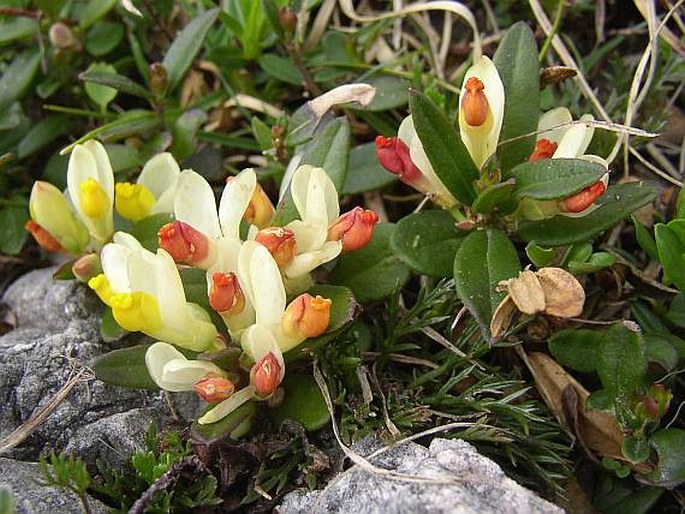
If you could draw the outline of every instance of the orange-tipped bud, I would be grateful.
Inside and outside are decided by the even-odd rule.
[[[465,91],[462,96],[461,108],[466,122],[469,126],[476,127],[483,125],[487,119],[490,109],[488,101],[484,92],[484,85],[482,81],[475,77],[470,77],[465,84]]]
[[[592,205],[594,201],[605,193],[606,189],[606,185],[601,181],[597,181],[574,195],[559,202],[559,208],[562,212],[575,213],[580,213]]]
[[[378,216],[373,210],[365,210],[360,207],[355,207],[354,209],[342,215],[334,222],[330,226],[328,230],[328,240],[333,241],[342,241],[343,247],[343,252],[358,250],[364,247],[370,242],[375,224],[378,222]]]
[[[316,337],[322,334],[328,329],[330,322],[330,313],[332,304],[331,300],[318,296],[314,297],[307,293],[303,293],[294,299],[288,306],[282,318],[282,327],[285,334],[292,337],[302,337],[307,338]]]
[[[528,159],[528,162],[532,162],[540,160],[545,159],[551,158],[554,154],[556,150],[558,145],[554,142],[550,140],[542,138],[535,142],[535,149]]]
[[[250,373],[250,381],[255,389],[257,395],[261,397],[267,397],[273,394],[280,384],[281,378],[281,366],[277,358],[273,352],[269,352],[252,367]]]
[[[268,227],[271,220],[275,212],[273,205],[263,189],[259,183],[257,183],[251,199],[247,208],[244,214],[243,219],[249,223],[254,225],[261,229]]]
[[[76,278],[82,282],[87,283],[93,278],[102,273],[102,268],[100,258],[97,254],[88,254],[81,257],[74,262],[72,266],[72,272]]]
[[[273,257],[279,267],[283,267],[292,261],[297,251],[297,245],[294,232],[288,228],[278,227],[271,227],[260,230],[255,237],[256,241],[266,247]]]
[[[235,385],[229,380],[210,373],[202,379],[195,383],[193,387],[195,391],[202,400],[210,403],[214,403],[222,401],[230,397],[233,393],[235,389]]]
[[[32,235],[35,240],[44,250],[52,252],[59,252],[65,250],[59,242],[46,230],[40,225],[32,220],[28,220],[25,225],[25,229]]]
[[[209,243],[206,236],[189,225],[180,221],[175,221],[162,226],[158,233],[159,246],[170,254],[175,261],[190,264],[196,264],[206,258],[209,251]]]
[[[237,277],[235,273],[231,272],[227,273],[219,272],[215,272],[212,276],[213,283],[209,295],[209,301],[211,306],[214,310],[223,314],[233,315],[241,313],[245,306],[245,298]]]
[[[379,135],[375,140],[376,154],[381,165],[388,171],[398,176],[401,181],[408,185],[415,187],[424,179],[423,174],[413,162],[410,157],[410,151],[406,144],[398,138],[389,138]]]

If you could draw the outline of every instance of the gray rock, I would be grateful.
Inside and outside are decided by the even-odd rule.
[[[0,458],[0,489],[4,488],[10,490],[15,500],[17,514],[44,514],[49,513],[72,514],[80,514],[84,512],[81,501],[74,493],[63,488],[43,486],[40,482],[45,480],[38,464]],[[88,497],[88,503],[93,513],[105,513],[109,510],[100,501]]]
[[[335,478],[324,490],[309,492],[296,491],[287,495],[276,511],[280,514],[323,513],[388,514],[522,514],[563,513],[562,509],[544,500],[507,477],[496,463],[478,453],[474,447],[461,439],[433,439],[428,449],[412,442],[396,446],[371,459],[372,464],[383,470],[384,476],[354,466]],[[376,449],[379,443],[366,443],[355,448],[358,453],[367,454]]]
[[[17,328],[0,337],[0,440],[24,423],[56,393],[60,390],[73,374],[74,366],[88,366],[97,357],[113,349],[113,345],[103,343],[99,331],[101,308],[95,295],[84,285],[74,282],[57,282],[52,279],[53,268],[33,271],[22,277],[8,289],[2,300],[17,318]],[[160,393],[110,386],[95,380],[88,380],[76,385],[48,418],[19,446],[6,452],[2,456],[26,460],[36,460],[40,452],[69,450],[77,452],[92,467],[97,458],[109,458],[114,465],[121,465],[134,450],[143,447],[145,433],[152,421],[160,422],[166,408]]]

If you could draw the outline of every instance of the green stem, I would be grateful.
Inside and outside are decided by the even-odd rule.
[[[97,118],[108,119],[112,119],[118,117],[115,115],[110,113],[93,111],[89,110],[68,107],[64,106],[49,104],[44,104],[43,108],[49,111],[62,113],[71,114],[75,116],[85,116]]]
[[[545,40],[539,53],[539,62],[543,63],[545,58],[553,39],[557,33],[561,25],[563,17],[565,2],[565,0],[559,0],[552,29]]]

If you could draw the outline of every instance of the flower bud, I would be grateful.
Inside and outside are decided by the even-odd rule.
[[[72,266],[72,272],[79,281],[87,283],[93,278],[102,273],[102,268],[100,258],[97,254],[88,254],[81,257],[74,262]]]
[[[47,251],[54,252],[59,252],[64,250],[61,244],[46,230],[40,225],[32,220],[28,220],[25,225],[25,228],[33,237],[40,247]]]
[[[482,81],[477,78],[472,76],[467,81],[465,85],[465,91],[462,97],[461,107],[466,123],[472,127],[480,127],[486,122],[490,109],[488,101],[484,92],[485,87]]]
[[[195,264],[200,262],[206,258],[209,252],[209,242],[206,236],[186,223],[179,221],[175,221],[162,226],[158,233],[159,246],[170,254],[176,262],[191,264]]]
[[[282,7],[278,13],[278,18],[279,24],[283,30],[287,33],[293,33],[297,26],[298,18],[296,14],[286,7]]]
[[[314,297],[307,293],[303,293],[294,299],[288,306],[282,318],[282,328],[285,334],[291,337],[300,337],[309,338],[316,337],[324,333],[328,329],[330,322],[330,312],[332,304],[331,300],[318,296]]]
[[[536,141],[535,145],[535,149],[528,159],[528,162],[532,162],[544,159],[551,158],[554,154],[556,150],[558,145],[554,142],[548,139],[543,138]]]
[[[297,251],[297,245],[294,232],[288,228],[278,227],[271,227],[260,230],[255,237],[256,241],[266,247],[273,257],[279,267],[282,268],[292,261]]]
[[[235,273],[231,272],[227,273],[219,272],[215,272],[212,276],[212,286],[210,290],[209,297],[210,306],[216,311],[224,314],[233,315],[241,313],[245,306],[245,297]]]
[[[222,401],[230,397],[233,393],[235,389],[235,385],[231,381],[226,378],[220,377],[210,373],[207,376],[195,383],[193,387],[195,391],[201,399],[209,403],[214,403]]]
[[[150,65],[150,90],[155,98],[162,98],[166,91],[168,83],[168,74],[166,68],[160,63],[157,62]]]
[[[155,202],[155,198],[148,188],[141,184],[134,184],[125,182],[115,184],[115,207],[118,213],[124,218],[136,222],[148,216],[152,207]]]
[[[263,398],[269,396],[275,392],[279,385],[281,380],[281,366],[273,352],[270,352],[263,357],[251,368],[250,375],[250,381],[257,395]]]
[[[580,213],[592,205],[596,199],[603,195],[607,189],[605,184],[601,181],[597,181],[579,192],[559,202],[559,208],[562,212],[575,213]]]
[[[51,184],[43,181],[36,181],[32,189],[29,204],[29,209],[32,220],[26,224],[26,228],[42,247],[50,251],[66,251],[73,254],[78,254],[82,253],[90,240],[90,236],[87,228],[78,218],[61,191]]]
[[[55,48],[60,50],[77,49],[80,47],[79,43],[70,28],[65,24],[61,22],[56,22],[49,27],[49,38],[51,45]]]
[[[378,216],[373,210],[365,210],[360,207],[355,207],[354,209],[340,216],[336,221],[332,223],[328,230],[328,241],[342,241],[343,247],[343,252],[358,250],[364,247],[370,242],[375,224],[378,222]]]
[[[260,229],[268,227],[269,223],[275,212],[275,210],[270,200],[259,183],[257,183],[254,190],[252,197],[244,214],[243,219],[249,223],[255,225]],[[234,177],[230,177],[228,180],[232,179]]]
[[[380,163],[386,170],[398,176],[399,179],[406,184],[415,187],[423,178],[423,174],[410,158],[410,151],[406,144],[398,138],[388,138],[378,135],[375,140],[376,154]]]

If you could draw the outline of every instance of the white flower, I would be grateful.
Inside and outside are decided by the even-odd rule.
[[[68,165],[67,180],[69,194],[75,209],[88,229],[93,239],[100,246],[110,239],[114,231],[113,226],[114,178],[112,168],[106,151],[103,145],[95,140],[90,140],[83,144],[75,146],[71,154]]]
[[[157,342],[148,349],[145,356],[145,362],[152,379],[162,389],[173,392],[192,391],[195,384],[209,374],[220,376],[224,375],[223,371],[213,363],[206,361],[187,359],[184,355],[171,345],[163,342]]]
[[[115,184],[116,195],[115,206],[121,216],[134,222],[151,215],[165,213],[174,213],[174,198],[176,193],[180,172],[179,166],[171,154],[165,152],[154,156],[145,164],[136,184],[125,182]]]

